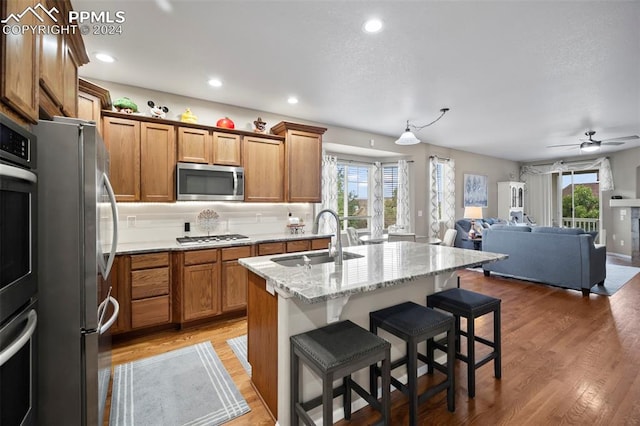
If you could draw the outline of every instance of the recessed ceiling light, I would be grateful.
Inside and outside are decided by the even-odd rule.
[[[296,104],[298,103],[298,99],[296,97],[292,96],[290,96],[287,101],[288,101],[289,104]]]
[[[209,85],[213,86],[214,87],[221,87],[222,85],[222,81],[216,78],[213,78],[208,81]]]
[[[368,33],[376,33],[382,30],[383,24],[381,20],[375,18],[369,20],[365,22],[363,26],[363,30]]]
[[[100,61],[108,63],[112,63],[115,62],[115,58],[112,56],[108,54],[104,53],[96,53],[95,55],[96,59],[100,60]]]
[[[163,11],[168,13],[173,11],[173,7],[169,0],[155,0],[156,3],[159,8]]]

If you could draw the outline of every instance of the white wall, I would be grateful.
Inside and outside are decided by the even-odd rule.
[[[410,146],[395,145],[394,141],[400,135],[390,136],[376,134],[362,130],[344,128],[282,115],[232,106],[193,98],[105,81],[92,80],[110,91],[112,100],[125,96],[133,100],[144,115],[149,115],[146,103],[150,100],[169,108],[168,119],[178,120],[187,107],[197,116],[199,124],[214,125],[218,119],[227,116],[235,122],[235,129],[253,131],[253,122],[259,115],[267,124],[267,130],[282,120],[291,121],[324,127],[328,129],[323,138],[323,142],[386,151],[394,154],[368,160],[385,162],[396,161],[401,158],[414,161],[410,165],[411,185],[414,215],[413,222],[415,232],[420,235],[427,235],[429,227],[428,202],[428,155],[436,155],[452,158],[456,161],[456,203],[457,217],[462,217],[463,210],[462,185],[464,173],[482,174],[488,176],[489,205],[484,213],[486,217],[495,216],[497,211],[497,182],[516,179],[519,175],[519,163],[435,146],[424,143]],[[239,208],[248,212],[254,212],[262,208],[252,203],[241,203]],[[175,205],[168,205],[167,210],[180,209]],[[402,123],[399,123],[398,133],[402,132]],[[375,147],[371,147],[370,142],[373,138]],[[417,216],[418,211],[422,211],[422,217]]]

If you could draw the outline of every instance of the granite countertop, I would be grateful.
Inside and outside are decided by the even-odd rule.
[[[373,245],[345,247],[344,251],[363,255],[363,257],[345,260],[342,266],[337,266],[332,262],[323,264],[313,265],[309,268],[303,266],[285,267],[271,260],[305,253],[264,256],[239,259],[239,263],[266,280],[267,284],[307,303],[314,303],[354,294],[373,291],[380,288],[393,286],[416,279],[456,270],[462,268],[507,259],[507,254],[502,254],[409,242],[397,242]]]
[[[272,234],[248,235],[249,239],[236,240],[220,242],[205,243],[196,245],[188,245],[184,246],[177,243],[176,239],[145,242],[123,243],[119,243],[116,250],[116,254],[127,254],[146,253],[164,251],[183,251],[213,248],[221,248],[235,246],[251,245],[261,243],[293,241],[298,240],[325,238],[330,238],[334,234],[294,234],[274,233]]]

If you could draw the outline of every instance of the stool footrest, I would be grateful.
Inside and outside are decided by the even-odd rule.
[[[322,395],[314,398],[308,401],[300,403],[299,404],[306,412],[321,405],[322,403]],[[345,385],[341,385],[333,389],[333,394],[332,399],[342,395],[345,391]]]

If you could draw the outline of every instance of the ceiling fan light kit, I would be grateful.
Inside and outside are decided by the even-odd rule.
[[[598,151],[600,148],[600,144],[591,143],[587,142],[582,142],[580,145],[580,150],[587,153],[594,152]]]
[[[425,125],[421,126],[417,126],[410,124],[408,120],[407,121],[405,131],[401,135],[395,142],[395,144],[400,145],[414,145],[420,143],[420,140],[411,132],[410,127],[411,127],[418,131],[433,124],[442,118],[446,112],[450,110],[449,108],[441,108],[440,111],[441,112],[440,116],[431,122]]]
[[[602,145],[623,145],[626,141],[640,139],[640,137],[636,135],[627,136],[607,139],[599,140],[592,139],[596,132],[592,130],[589,130],[584,133],[589,138],[581,140],[582,143],[553,145],[547,146],[547,148],[560,147],[579,147],[580,151],[586,153],[590,153],[598,151]]]

